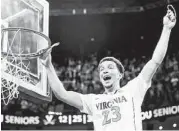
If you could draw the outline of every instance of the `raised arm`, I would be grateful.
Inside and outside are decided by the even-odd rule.
[[[84,109],[83,108],[82,99],[81,101],[80,95],[79,93],[71,91],[66,91],[64,87],[62,82],[61,82],[56,74],[55,70],[51,62],[51,55],[50,55],[42,62],[45,66],[47,71],[48,80],[49,84],[52,89],[54,93],[57,98],[58,99],[64,102],[65,103],[66,103],[79,109],[80,110]]]
[[[153,53],[153,55],[151,59],[144,67],[141,72],[139,76],[140,76],[148,83],[150,82],[154,74],[159,66],[162,62],[166,54],[168,46],[170,34],[173,27],[175,26],[176,22],[176,14],[174,14],[174,12],[168,9],[166,16],[164,16],[163,21],[163,29],[161,35],[161,36]]]

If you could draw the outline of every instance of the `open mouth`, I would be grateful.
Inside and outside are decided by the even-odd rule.
[[[105,76],[103,77],[104,81],[110,80],[111,78],[111,76]]]

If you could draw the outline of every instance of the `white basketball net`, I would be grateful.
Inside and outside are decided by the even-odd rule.
[[[23,62],[21,57],[12,57],[14,56],[8,57],[8,54],[13,54],[11,48],[13,43],[13,39],[12,42],[11,42],[7,52],[7,56],[5,56],[1,57],[1,101],[2,99],[5,105],[6,105],[14,98],[18,98],[18,93],[19,95],[18,87],[21,85],[19,84],[25,83],[23,82],[30,83],[31,82],[30,75],[28,71],[29,69],[30,62],[27,64],[26,64]],[[14,36],[15,39],[18,30]],[[19,53],[20,54],[24,52]]]

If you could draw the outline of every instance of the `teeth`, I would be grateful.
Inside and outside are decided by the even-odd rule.
[[[103,78],[104,80],[108,80],[111,79],[111,76],[104,76]],[[110,79],[107,79],[108,78]]]

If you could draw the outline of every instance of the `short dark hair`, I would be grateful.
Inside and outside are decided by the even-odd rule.
[[[104,57],[104,58],[100,60],[98,67],[98,71],[99,69],[100,64],[104,62],[105,61],[112,61],[116,64],[119,71],[122,75],[123,76],[124,75],[124,71],[125,71],[123,66],[121,62],[117,59],[113,57]]]

